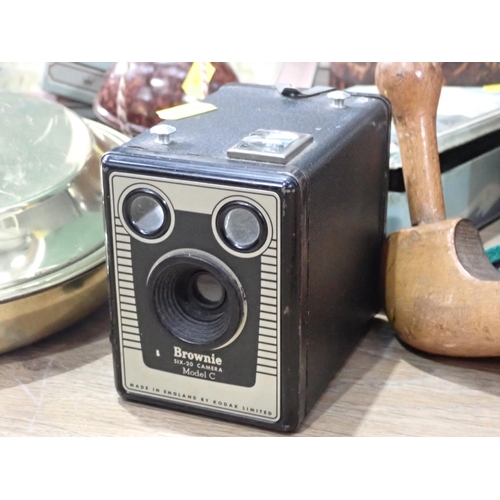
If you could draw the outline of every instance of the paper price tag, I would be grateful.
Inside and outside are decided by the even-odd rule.
[[[486,92],[491,93],[499,93],[500,91],[500,84],[489,84],[491,85],[487,85],[483,86],[483,90]]]
[[[212,111],[218,108],[214,105],[206,102],[194,101],[194,102],[176,106],[162,110],[158,111],[157,114],[161,119],[166,120],[177,120],[201,114]]]

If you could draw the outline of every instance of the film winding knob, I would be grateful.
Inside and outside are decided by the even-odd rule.
[[[150,132],[154,135],[156,135],[155,142],[162,144],[169,144],[171,141],[171,136],[176,130],[176,128],[170,125],[163,123],[151,127]]]
[[[345,108],[345,100],[351,96],[348,92],[341,90],[334,90],[336,91],[329,92],[327,95],[328,98],[332,99],[333,103],[332,102],[332,107],[339,108]]]

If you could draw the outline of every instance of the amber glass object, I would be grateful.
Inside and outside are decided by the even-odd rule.
[[[129,62],[127,63],[115,63],[109,70],[100,91],[96,97],[94,104],[94,111],[100,120],[130,136],[140,133],[161,121],[157,114],[157,111],[196,100],[196,98],[186,93],[183,87],[193,62]],[[200,77],[204,95],[210,94],[226,83],[238,81],[236,75],[228,64],[224,62],[215,62],[211,63],[199,63]],[[209,65],[213,66],[216,71],[211,74]]]

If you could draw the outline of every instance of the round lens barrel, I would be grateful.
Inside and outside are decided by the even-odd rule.
[[[238,333],[245,311],[245,300],[240,284],[230,270],[212,256],[199,251],[199,255],[193,255],[190,251],[185,254],[178,254],[165,258],[151,274],[151,279],[154,285],[149,289],[152,293],[152,304],[160,322],[169,333],[185,342],[198,345],[221,345],[227,342]]]

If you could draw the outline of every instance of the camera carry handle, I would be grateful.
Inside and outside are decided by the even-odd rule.
[[[289,84],[276,84],[275,86],[279,93],[287,97],[300,98],[304,98],[318,95],[324,93],[336,90],[336,87],[316,86],[302,91],[296,88]]]

